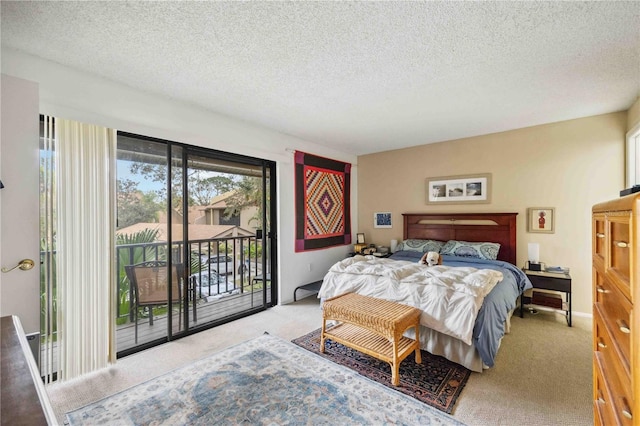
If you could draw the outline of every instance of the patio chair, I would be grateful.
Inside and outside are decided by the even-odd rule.
[[[148,261],[137,264],[125,266],[126,274],[134,290],[134,312],[135,342],[137,345],[138,339],[138,312],[140,307],[146,307],[149,312],[149,325],[153,327],[153,307],[157,306],[168,305],[169,301],[168,287],[167,262],[163,261]],[[179,329],[181,329],[182,311],[182,285],[184,268],[182,264],[175,264],[171,266],[172,276],[172,296],[171,301],[178,304],[179,310]]]

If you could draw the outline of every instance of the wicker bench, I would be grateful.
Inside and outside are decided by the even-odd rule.
[[[392,385],[399,385],[399,364],[415,350],[415,361],[421,364],[421,355],[419,345],[419,327],[420,309],[396,303],[354,293],[348,293],[326,300],[323,305],[323,321],[322,326],[320,352],[325,353],[325,340],[329,339],[389,363],[392,370]],[[415,328],[416,340],[402,336],[404,332],[411,327]],[[327,329],[326,324],[328,320],[339,321],[337,325]]]

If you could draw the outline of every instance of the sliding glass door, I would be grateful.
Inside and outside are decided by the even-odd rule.
[[[277,303],[276,263],[275,192],[275,162],[184,145],[179,143],[119,132],[117,140],[117,202],[115,280],[112,285],[116,301],[115,314],[117,355],[121,356],[265,309]],[[56,211],[56,173],[54,129],[55,119],[41,120],[40,159],[41,249],[41,312],[42,360],[47,366],[47,381],[55,380],[59,365],[58,330],[57,321],[66,314],[58,311],[56,276],[57,252]]]
[[[226,322],[264,309],[276,303],[275,258],[276,233],[273,224],[275,208],[271,201],[275,195],[275,166],[273,162],[123,133],[118,134],[118,214],[117,237],[118,299],[116,340],[119,356]],[[163,270],[160,287],[165,294],[154,303],[142,303],[147,290],[131,272],[134,265],[155,267]]]

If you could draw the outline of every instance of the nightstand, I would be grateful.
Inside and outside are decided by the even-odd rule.
[[[568,326],[572,327],[571,308],[571,276],[567,273],[560,273],[541,271],[534,271],[523,269],[523,270],[532,283],[534,292],[537,289],[565,293],[565,300],[560,299],[560,307],[555,305],[553,297],[545,298],[541,297],[536,300],[533,296],[526,304],[530,304],[550,307],[556,310],[563,311],[567,321]],[[520,301],[520,317],[523,317],[523,308],[525,296],[521,294]]]

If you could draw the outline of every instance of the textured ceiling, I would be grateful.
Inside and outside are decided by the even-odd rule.
[[[628,109],[640,93],[640,2],[105,2],[1,2],[1,44],[146,91],[201,106],[213,111],[354,154],[371,153]]]

